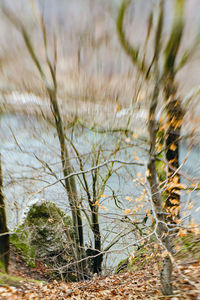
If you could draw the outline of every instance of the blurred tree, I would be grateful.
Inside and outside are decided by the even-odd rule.
[[[152,201],[154,212],[154,216],[157,220],[157,236],[162,242],[164,249],[168,251],[169,255],[164,258],[163,269],[161,273],[161,281],[163,294],[168,295],[172,294],[172,264],[170,256],[173,252],[173,244],[168,230],[172,224],[179,219],[180,203],[180,192],[179,155],[181,135],[181,127],[184,114],[181,103],[181,99],[177,95],[177,86],[175,82],[175,78],[177,73],[187,62],[194,50],[198,42],[198,37],[190,49],[186,51],[177,63],[178,53],[182,39],[184,26],[184,0],[174,0],[174,10],[173,21],[170,35],[162,56],[163,44],[164,1],[160,0],[159,5],[159,9],[156,27],[154,33],[154,51],[152,59],[149,64],[146,58],[148,41],[153,28],[152,18],[153,14],[153,9],[149,15],[147,33],[146,38],[144,38],[144,52],[142,56],[141,52],[141,48],[131,45],[125,34],[123,26],[126,11],[132,0],[124,0],[120,8],[117,20],[117,28],[119,39],[123,48],[141,74],[152,88],[153,91],[150,99],[148,128],[150,141],[148,171],[148,178],[151,190]],[[167,116],[166,121],[167,129],[166,133],[162,134],[162,146],[158,144],[159,129],[162,125],[156,115],[159,99],[162,99],[162,105]],[[166,187],[166,191],[163,192],[160,188],[159,178],[161,178],[160,174],[159,165],[155,162],[160,160],[159,156],[162,152],[165,156],[166,167],[169,173],[165,176]],[[164,98],[160,95],[164,91]],[[158,150],[158,146],[163,148]],[[164,200],[164,210],[163,207],[163,198]]]

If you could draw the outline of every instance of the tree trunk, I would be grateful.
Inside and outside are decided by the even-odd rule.
[[[176,87],[171,80],[166,84],[165,91],[165,95],[166,99],[165,100],[168,104],[166,109],[167,111],[167,119],[168,129],[166,135],[166,158],[168,166],[168,182],[167,197],[165,205],[166,210],[170,213],[170,221],[173,222],[180,217],[179,213],[180,209],[180,190],[179,186],[180,182],[180,176],[177,172],[173,177],[174,172],[178,169],[180,164],[179,159],[180,144],[181,130],[182,121],[184,113],[181,106],[180,99],[177,99],[175,95],[176,91]]]
[[[167,225],[164,224],[165,219],[162,213],[162,203],[156,166],[156,141],[158,129],[158,125],[155,119],[156,107],[157,107],[159,91],[159,80],[157,79],[151,101],[149,112],[148,128],[149,132],[150,144],[149,154],[148,171],[148,179],[151,191],[152,201],[154,212],[154,217],[156,218],[157,228],[156,234],[159,239],[162,243],[165,248],[170,252],[172,252],[172,246],[170,237],[168,234]],[[164,258],[163,263],[163,268],[160,276],[161,280],[162,291],[164,295],[172,295],[173,291],[172,286],[172,263],[169,256]]]
[[[95,204],[96,200],[96,190],[95,186],[96,182],[96,174],[93,179],[93,201],[89,200],[89,204],[91,212],[91,227],[94,237],[94,249],[88,249],[87,252],[87,256],[95,256],[90,259],[89,260],[90,263],[89,263],[91,271],[94,275],[95,273],[99,274],[102,272],[102,268],[103,254],[101,254],[101,234],[99,225],[98,214],[98,208]]]
[[[163,261],[163,268],[160,275],[162,290],[163,295],[171,295],[173,294],[172,283],[172,263],[170,258],[169,255],[165,257]]]
[[[87,277],[86,265],[85,261],[80,261],[85,258],[84,240],[83,235],[83,230],[81,214],[79,206],[78,195],[77,191],[76,186],[75,178],[73,176],[68,179],[65,179],[65,185],[68,196],[70,206],[72,213],[72,218],[74,234],[74,238],[77,260],[82,262],[77,262],[77,266],[78,270],[77,275],[80,280],[85,278],[85,274]],[[60,112],[59,107],[57,101],[56,93],[54,90],[48,89],[48,91],[50,98],[50,102],[52,106],[52,110],[53,112],[56,125],[56,128],[60,144],[61,158],[64,178],[71,174],[73,170],[71,166],[67,147],[66,147],[64,130]]]
[[[8,274],[9,255],[9,234],[6,234],[8,231],[6,220],[6,214],[5,209],[4,198],[2,190],[3,186],[3,181],[1,163],[1,154],[0,154],[0,269],[2,266],[4,271],[5,270]],[[1,235],[1,234],[5,234],[3,235]]]
[[[99,226],[98,215],[96,211],[93,211],[92,214],[93,233],[94,235],[94,244],[95,242],[94,249],[95,247],[94,253],[95,257],[93,259],[93,273],[95,273],[99,274],[102,272],[102,268],[103,254],[101,254],[101,235]]]

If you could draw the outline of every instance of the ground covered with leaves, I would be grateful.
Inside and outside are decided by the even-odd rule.
[[[24,264],[23,259],[19,256],[14,257],[13,253],[11,259],[10,276],[3,276],[0,272],[0,300],[8,299],[12,300],[19,299],[77,299],[102,299],[106,300],[115,299],[175,299],[200,299],[200,292],[197,287],[200,281],[200,259],[178,261],[176,261],[182,274],[185,278],[180,275],[175,268],[173,276],[174,295],[170,297],[163,297],[161,293],[159,275],[159,265],[156,261],[152,260],[147,263],[134,268],[128,272],[107,276],[94,276],[92,280],[88,281],[72,283],[59,282],[55,280],[51,282],[47,282],[48,276],[45,269],[39,264],[37,264],[36,268],[30,268]],[[194,282],[196,286],[192,284]]]

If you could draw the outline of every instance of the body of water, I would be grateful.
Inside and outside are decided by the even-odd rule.
[[[12,229],[21,222],[24,214],[32,203],[44,199],[54,202],[70,215],[70,210],[66,193],[62,185],[59,183],[48,188],[39,193],[36,192],[50,183],[52,183],[58,178],[62,178],[62,168],[60,162],[59,143],[57,137],[55,128],[44,120],[39,120],[35,117],[6,114],[1,117],[1,148],[3,168],[4,186],[4,191],[8,220],[8,226]],[[121,232],[124,236],[113,247],[113,249],[122,249],[128,247],[120,253],[114,252],[109,257],[108,264],[113,266],[128,255],[132,248],[127,246],[134,242],[136,231],[128,233],[134,226],[127,222],[125,210],[130,209],[136,209],[135,217],[130,217],[132,221],[137,220],[142,220],[145,215],[145,209],[150,207],[148,199],[142,198],[143,193],[143,189],[137,182],[137,178],[145,175],[147,159],[147,145],[138,142],[133,146],[124,142],[123,134],[99,133],[86,129],[75,127],[76,128],[66,130],[66,134],[73,142],[80,154],[84,165],[84,170],[94,166],[98,155],[100,155],[99,163],[114,158],[111,155],[118,144],[122,149],[117,153],[115,158],[125,161],[133,161],[136,157],[140,162],[144,163],[144,167],[131,165],[123,166],[120,164],[114,164],[114,172],[107,182],[105,190],[99,202],[100,206],[99,212],[100,226],[102,233],[103,248],[107,247],[111,242]],[[198,191],[193,191],[188,194],[184,193],[182,199],[183,204],[182,210],[186,211],[185,220],[193,218],[195,222],[200,222],[198,210],[200,203]],[[200,177],[199,148],[195,146],[181,169],[191,177]],[[83,213],[85,242],[90,245],[93,240],[93,236],[86,219]],[[83,206],[86,212],[89,210],[85,192],[77,177],[76,179],[80,196],[83,201]],[[99,170],[98,176],[99,180],[97,188],[100,189],[108,169],[106,166]],[[71,162],[75,171],[79,171],[79,165],[76,157],[70,146]],[[187,145],[183,145],[180,152],[181,161],[184,161],[188,149]],[[92,176],[90,172],[86,176],[91,194],[93,190]],[[188,211],[188,206],[193,208]],[[137,210],[138,205],[141,208]]]

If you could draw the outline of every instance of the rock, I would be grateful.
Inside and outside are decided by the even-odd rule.
[[[21,253],[32,267],[34,263],[39,260],[44,266],[45,264],[47,270],[50,269],[52,274],[51,275],[63,278],[67,281],[76,279],[73,274],[73,265],[68,268],[62,268],[67,264],[74,261],[72,249],[72,222],[70,217],[66,215],[64,211],[57,207],[53,202],[43,201],[33,205],[30,209],[22,225],[17,230],[16,234],[12,235],[11,242]]]

